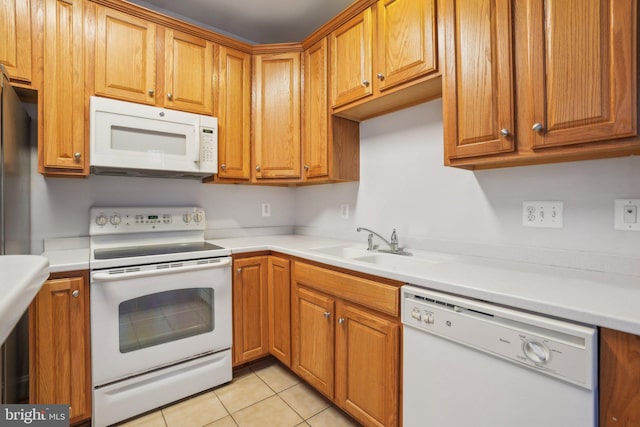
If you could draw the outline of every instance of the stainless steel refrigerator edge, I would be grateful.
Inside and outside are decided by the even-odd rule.
[[[10,82],[4,67],[0,64],[0,219],[0,255],[21,254],[30,254],[30,120]],[[28,396],[28,319],[25,313],[3,345],[0,352],[0,365],[2,369],[0,403],[24,403]]]

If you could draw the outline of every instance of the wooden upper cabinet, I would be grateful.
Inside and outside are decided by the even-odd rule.
[[[305,161],[304,166],[305,178],[311,178],[324,177],[328,175],[328,144],[329,140],[328,123],[329,110],[328,101],[328,62],[327,38],[323,39],[304,52],[304,123],[303,136]]]
[[[246,53],[222,46],[220,45],[218,59],[218,72],[217,110],[216,114],[219,124],[218,156],[219,160],[218,178],[247,180],[251,178],[250,164],[251,136],[251,55]]]
[[[335,108],[368,96],[373,94],[372,77],[372,43],[373,39],[372,16],[372,9],[368,8],[330,34],[331,56],[332,106]]]
[[[39,105],[39,114],[41,118],[39,141],[40,172],[58,174],[88,174],[88,153],[85,138],[84,57],[83,32],[84,0],[44,0],[44,29],[43,80],[42,101]]]
[[[69,416],[71,424],[89,419],[91,415],[90,344],[89,323],[89,284],[87,272],[77,272],[72,276],[47,280],[37,295],[29,310],[30,326],[30,373],[30,404],[68,404],[70,408]]]
[[[511,0],[449,0],[444,2],[445,14],[445,69],[443,81],[444,138],[445,160],[513,151],[515,147],[514,134],[515,117],[514,112],[512,44]]]
[[[95,94],[136,102],[154,105],[156,90],[156,24],[98,5],[96,27],[95,88]]]
[[[359,179],[359,123],[343,118],[331,115],[329,109],[328,42],[326,37],[304,51],[304,74],[303,127],[302,140],[304,156],[303,179],[308,182],[327,182],[354,181]]]
[[[378,88],[382,91],[386,89],[405,82],[417,77],[437,70],[436,5],[436,0],[380,0],[377,5],[378,37],[377,47],[378,59],[375,71]]]
[[[254,143],[253,149],[254,161],[253,177],[257,180],[276,178],[300,178],[300,165],[301,161],[300,140],[300,52],[255,55],[253,59],[254,63],[253,99]]]
[[[23,82],[31,82],[32,76],[32,43],[31,20],[31,0],[3,0],[0,6],[0,63],[4,65],[11,79]]]
[[[209,115],[213,115],[213,43],[205,40],[172,30],[165,29],[165,67],[164,80],[165,86],[164,105],[169,108]]]
[[[557,1],[521,0],[515,5],[524,9],[528,22],[526,37],[530,80],[522,82],[526,86],[521,90],[528,95],[525,101],[531,103],[527,116],[521,126],[520,132],[526,132],[532,140],[531,145],[534,149],[552,147],[633,136],[637,134],[636,39],[637,2],[630,0],[575,0]]]

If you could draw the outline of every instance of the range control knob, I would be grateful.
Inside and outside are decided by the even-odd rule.
[[[548,362],[549,358],[549,351],[547,347],[542,343],[538,341],[532,340],[528,340],[523,345],[523,350],[527,358],[537,363],[543,364]]]
[[[186,213],[184,214],[183,215],[183,221],[184,223],[188,223],[191,222],[192,218],[192,215],[190,213]]]
[[[108,218],[104,215],[99,215],[95,220],[97,225],[102,226],[106,225],[108,221]]]
[[[199,223],[203,220],[203,212],[199,211],[193,214],[193,218],[194,222]]]
[[[416,320],[419,321],[421,320],[421,314],[419,310],[417,309],[413,309],[411,313],[411,317]]]
[[[119,225],[121,222],[121,218],[120,216],[116,214],[110,218],[110,223],[115,226]]]

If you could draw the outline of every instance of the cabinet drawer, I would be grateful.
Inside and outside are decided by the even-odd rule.
[[[397,281],[397,285],[388,284],[331,270],[321,267],[297,261],[294,265],[294,276],[297,283],[340,297],[347,300],[393,316],[399,316],[399,287],[403,284]]]

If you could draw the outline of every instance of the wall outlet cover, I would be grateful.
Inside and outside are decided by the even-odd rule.
[[[522,224],[527,227],[548,228],[563,228],[563,201],[524,201],[522,209]]]
[[[270,217],[271,215],[271,204],[269,203],[262,203],[261,208],[261,213],[262,217]]]
[[[635,231],[640,231],[640,219],[639,215],[640,205],[640,199],[616,199],[614,202],[614,229],[618,230]]]
[[[341,207],[340,212],[342,220],[343,219],[348,219],[349,217],[349,204],[342,204]]]

